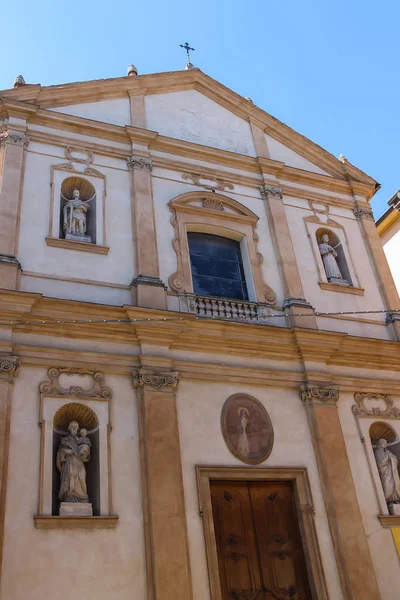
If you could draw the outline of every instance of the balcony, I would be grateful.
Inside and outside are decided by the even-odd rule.
[[[270,314],[270,306],[247,301],[208,296],[200,296],[193,294],[181,294],[179,298],[181,310],[202,317],[240,321],[255,322],[266,322]]]

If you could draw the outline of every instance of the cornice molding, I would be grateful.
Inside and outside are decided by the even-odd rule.
[[[145,391],[170,391],[174,392],[177,390],[179,382],[179,373],[176,371],[159,371],[140,368],[133,373],[133,386],[135,389],[139,388]]]
[[[8,356],[0,355],[0,379],[5,379],[11,382],[15,379],[18,374],[20,364],[19,359],[15,356]]]
[[[305,384],[300,387],[301,399],[305,406],[314,405],[326,405],[335,406],[339,399],[339,387],[336,385],[327,385]]]

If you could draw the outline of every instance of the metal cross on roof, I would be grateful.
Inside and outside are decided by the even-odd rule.
[[[188,59],[188,64],[190,64],[191,63],[190,58],[190,51],[195,51],[195,49],[189,46],[188,42],[184,42],[186,43],[184,45],[180,44],[180,47],[186,50]]]

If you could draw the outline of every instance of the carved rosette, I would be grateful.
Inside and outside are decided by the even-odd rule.
[[[394,406],[394,401],[390,396],[377,393],[362,393],[355,393],[354,398],[356,403],[352,407],[352,411],[355,416],[362,417],[372,417],[389,418],[400,419],[400,409]],[[377,406],[368,407],[364,404],[365,400],[374,401],[378,403],[383,401],[386,406],[384,409]]]
[[[317,405],[321,404],[326,405],[331,405],[335,406],[339,398],[339,390],[338,386],[330,385],[322,386],[310,384],[305,384],[300,387],[301,399],[305,405]]]
[[[152,171],[153,167],[153,163],[151,159],[143,157],[137,156],[132,156],[127,159],[127,165],[129,170],[139,169],[140,170],[144,170],[150,172]]]
[[[19,359],[14,356],[0,356],[0,379],[6,379],[12,382],[18,374],[19,368]]]
[[[55,395],[81,397],[95,397],[107,399],[112,399],[112,391],[109,387],[102,385],[104,381],[104,373],[84,369],[65,367],[67,368],[55,368],[53,367],[48,370],[48,374],[50,381],[44,381],[39,386],[39,391],[44,394],[50,395]],[[67,388],[62,387],[59,382],[59,377],[63,374],[70,375],[91,376],[93,383],[91,389],[86,389],[80,386],[71,386]]]
[[[282,199],[283,191],[281,187],[279,187],[263,185],[260,188],[261,195],[263,199],[274,198]]]
[[[0,134],[0,146],[7,144],[22,146],[25,148],[27,148],[30,142],[29,137],[22,133],[14,133],[6,131]]]
[[[371,209],[367,208],[364,208],[357,206],[353,209],[353,212],[356,218],[360,220],[365,219],[374,221],[374,217]]]
[[[144,369],[139,369],[133,373],[133,385],[135,389],[138,388],[160,391],[166,388],[168,389],[164,391],[176,391],[179,383],[179,373],[175,371],[155,371]]]

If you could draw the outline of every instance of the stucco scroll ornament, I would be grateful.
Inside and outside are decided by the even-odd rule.
[[[133,384],[134,388],[142,388],[148,385],[153,389],[159,391],[165,388],[171,388],[173,392],[177,390],[179,382],[179,373],[175,371],[155,371],[144,369],[139,369],[133,373]]]
[[[305,384],[300,386],[301,399],[305,405],[321,404],[336,405],[339,398],[339,390],[338,386],[330,385],[321,386],[310,384]]]
[[[387,395],[376,393],[355,393],[354,398],[356,403],[352,407],[352,411],[355,416],[362,417],[379,417],[400,419],[400,409],[394,406],[394,402],[392,398]],[[378,406],[373,406],[369,408],[364,404],[365,400],[374,401],[383,401],[387,407],[383,409]]]
[[[192,173],[188,174],[182,174],[182,179],[187,181],[189,180],[193,182],[193,184],[197,185],[211,191],[224,191],[225,189],[232,190],[234,189],[234,185],[230,183],[226,182],[222,179],[218,177],[211,175],[207,175]],[[215,185],[206,184],[200,181],[203,180],[210,182],[215,182]]]
[[[151,159],[144,157],[136,156],[132,156],[127,159],[127,165],[129,170],[139,169],[140,170],[144,170],[150,172],[152,171],[153,167],[153,163]]]
[[[11,144],[21,146],[27,148],[30,142],[30,140],[28,136],[22,133],[12,133],[7,131],[0,134],[0,147],[5,144]]]
[[[95,397],[107,399],[112,399],[112,390],[108,387],[103,385],[104,379],[104,373],[83,369],[66,367],[64,368],[55,368],[53,367],[48,370],[48,375],[51,381],[45,381],[40,384],[39,391],[44,394],[48,394],[65,396],[88,397]],[[75,385],[66,388],[61,386],[59,382],[59,377],[64,374],[69,375],[91,376],[92,380],[92,387],[88,389]]]
[[[353,210],[353,212],[357,219],[364,219],[373,220],[374,222],[374,217],[371,209],[358,206],[356,206]]]
[[[181,242],[179,232],[179,223],[174,209],[171,209],[173,214],[170,221],[174,229],[174,237],[172,241],[172,245],[177,257],[177,271],[170,276],[168,281],[170,288],[174,291],[179,293],[183,291],[183,284],[182,263],[181,246]]]
[[[11,380],[17,376],[19,369],[19,358],[12,356],[0,356],[0,380],[5,378]]]

